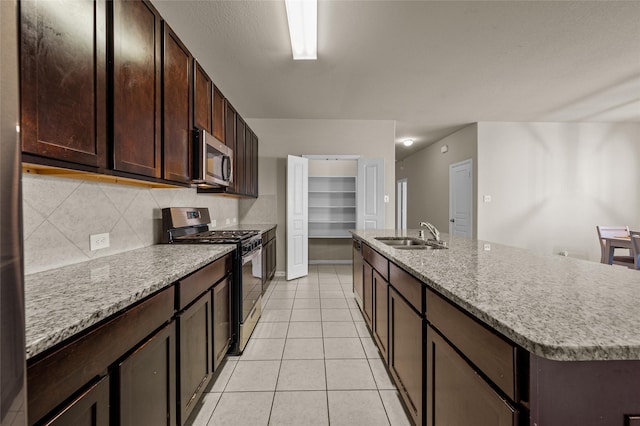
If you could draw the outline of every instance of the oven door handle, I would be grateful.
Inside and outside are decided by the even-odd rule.
[[[262,247],[259,247],[259,248],[250,253],[247,254],[242,256],[242,264],[244,265],[260,255],[262,251]]]

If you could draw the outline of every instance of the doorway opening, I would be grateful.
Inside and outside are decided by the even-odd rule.
[[[407,227],[407,178],[397,179],[397,189],[396,193],[397,207],[397,213],[396,228],[400,230],[405,230]]]

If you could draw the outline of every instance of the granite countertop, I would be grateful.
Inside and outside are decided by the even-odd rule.
[[[253,230],[258,231],[262,233],[266,232],[276,227],[276,224],[237,224],[239,225],[228,226],[230,227],[219,228],[222,230]]]
[[[418,230],[399,231],[391,230],[354,230],[353,236],[364,241],[376,250],[478,319],[535,355],[554,360],[640,360],[640,271],[561,256],[537,254],[526,250],[493,243],[443,235],[449,250],[397,250],[373,238],[381,236],[417,236]],[[486,243],[490,244],[490,250],[485,249]]]
[[[153,293],[166,287],[181,278],[234,250],[236,245],[156,245],[25,276],[26,334],[26,357],[30,358]]]

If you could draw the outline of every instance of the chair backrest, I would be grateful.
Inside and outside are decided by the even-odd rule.
[[[598,232],[599,238],[613,237],[620,236],[630,236],[630,231],[628,226],[596,226]]]
[[[604,251],[605,245],[603,238],[622,236],[630,236],[629,226],[596,226],[601,247]]]

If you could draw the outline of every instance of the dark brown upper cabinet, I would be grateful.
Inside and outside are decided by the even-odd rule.
[[[22,148],[25,153],[95,167],[106,167],[107,92],[106,63],[107,59],[106,18],[105,2],[101,0],[70,3],[53,7],[49,1],[22,1],[21,6],[21,118]]]
[[[237,114],[236,121],[236,148],[234,151],[234,182],[233,184],[235,192],[239,194],[246,194],[245,159],[246,126],[245,121]]]
[[[213,135],[221,141],[226,143],[225,132],[225,99],[223,95],[217,87],[214,87],[213,98]]]
[[[225,113],[225,144],[229,147],[235,152],[236,126],[236,120],[237,112],[229,102],[225,99],[224,103]]]
[[[257,198],[258,196],[258,185],[259,181],[258,176],[258,157],[259,159],[258,150],[258,137],[252,131],[252,173],[251,184],[252,190],[250,194],[251,195]]]
[[[121,171],[158,178],[161,177],[161,42],[161,16],[148,1],[115,0],[113,5],[113,129],[114,169]]]
[[[163,101],[162,105],[163,117],[163,178],[167,180],[189,183],[191,179],[192,155],[192,131],[192,55],[171,29],[165,22],[163,28],[163,73],[162,84]]]
[[[258,197],[258,139],[254,132],[247,126],[246,128],[245,145],[245,194],[254,197]]]
[[[253,190],[252,187],[252,179],[253,157],[252,132],[248,125],[246,125],[245,136],[245,175],[244,194],[251,195]]]
[[[213,84],[211,79],[197,61],[194,61],[194,125],[199,128],[211,133],[213,132],[213,102],[212,98],[213,94]]]

